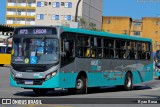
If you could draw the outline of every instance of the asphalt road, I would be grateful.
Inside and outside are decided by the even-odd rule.
[[[126,100],[129,98],[133,98],[137,99],[146,98],[152,99],[153,98],[160,100],[160,79],[159,81],[156,77],[153,81],[136,85],[134,86],[134,90],[130,91],[124,91],[115,87],[106,87],[101,89],[97,92],[93,92],[88,94],[80,95],[74,95],[67,92],[69,91],[65,90],[61,90],[51,91],[47,94],[43,96],[38,96],[31,91],[33,90],[27,90],[19,88],[11,87],[9,84],[9,75],[10,71],[9,67],[5,66],[7,67],[1,67],[0,70],[0,98],[57,98],[72,98],[73,100],[76,98],[82,99],[87,98],[101,98],[104,100],[103,98],[118,98],[122,100]],[[106,105],[90,103],[86,105],[78,104],[70,104],[62,105],[64,104],[43,105],[42,107],[79,107],[83,106],[88,107],[106,107]],[[115,100],[115,104],[111,104],[110,106],[113,107],[124,107],[124,105],[119,104],[117,105],[116,106],[117,99],[112,99]],[[149,107],[152,105],[147,105],[141,104],[137,106],[144,107]],[[14,107],[24,107],[25,105],[13,105],[11,106]],[[0,105],[0,107],[10,107],[11,105]],[[30,105],[30,107],[41,107],[40,105]],[[159,107],[160,101],[158,105],[156,104],[155,104],[151,106],[158,107]],[[135,105],[130,105],[130,107],[134,107],[137,105],[133,104]],[[97,99],[93,99],[95,100],[94,102],[98,101]],[[126,103],[125,106],[126,106],[128,107]],[[110,105],[107,105],[107,107],[109,106]]]

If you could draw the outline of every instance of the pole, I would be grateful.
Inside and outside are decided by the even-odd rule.
[[[82,0],[79,0],[77,3],[75,16],[75,22],[77,22],[78,12],[78,8],[81,1]]]

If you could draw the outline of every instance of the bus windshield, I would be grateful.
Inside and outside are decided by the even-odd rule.
[[[44,38],[14,38],[13,42],[13,46],[14,54],[13,52],[12,62],[20,63],[31,64],[45,64],[57,62],[59,60],[58,43],[58,39]]]

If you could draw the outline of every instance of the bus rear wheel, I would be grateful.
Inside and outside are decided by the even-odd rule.
[[[126,75],[124,83],[124,89],[127,91],[129,91],[133,89],[133,81],[132,74],[128,72]]]
[[[160,75],[159,78],[160,80]]]
[[[44,95],[49,91],[46,89],[33,89],[33,92],[38,95]]]
[[[85,94],[86,92],[86,78],[83,76],[82,76],[76,80],[76,93],[79,94]]]

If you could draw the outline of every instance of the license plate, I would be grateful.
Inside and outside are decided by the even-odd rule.
[[[26,83],[24,84],[29,85],[33,85],[33,81],[30,81],[28,80],[24,82]]]

